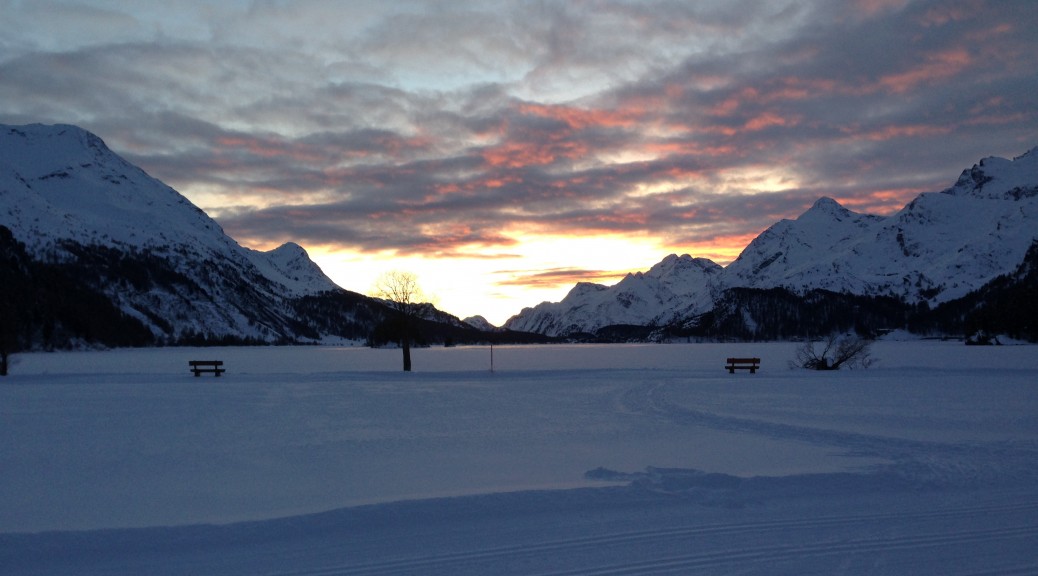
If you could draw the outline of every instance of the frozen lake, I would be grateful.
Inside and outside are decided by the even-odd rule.
[[[400,372],[400,351],[342,347],[159,349],[17,355],[9,377],[0,380],[0,562],[4,574],[126,573],[299,574],[646,574],[668,573],[1031,574],[1038,571],[1038,352],[1035,346],[967,347],[955,342],[876,342],[873,369],[820,373],[788,368],[796,344],[504,346],[488,347],[415,349],[415,373]],[[188,359],[222,359],[228,371],[222,378],[190,376]],[[761,356],[761,372],[729,375],[722,367],[727,356]]]

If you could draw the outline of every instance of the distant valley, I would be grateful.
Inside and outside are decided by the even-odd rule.
[[[1012,160],[988,157],[964,172],[950,189],[921,195],[889,218],[858,214],[825,197],[796,219],[779,221],[755,239],[726,269],[707,259],[670,255],[643,273],[631,274],[613,286],[578,283],[562,301],[525,308],[498,329],[477,316],[463,321],[428,305],[422,317],[418,344],[583,341],[756,340],[793,339],[851,330],[870,335],[896,329],[932,336],[996,333],[1036,340],[1035,303],[1038,299],[1038,152],[1037,148]],[[382,301],[339,288],[311,261],[304,248],[291,242],[267,253],[244,248],[224,233],[218,224],[179,193],[113,153],[100,138],[72,125],[0,126],[0,310],[4,320],[0,343],[7,350],[128,346],[312,343],[384,344],[394,341],[390,311]]]

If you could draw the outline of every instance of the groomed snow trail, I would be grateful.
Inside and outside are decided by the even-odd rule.
[[[722,345],[528,348],[498,351],[498,373],[455,368],[484,358],[484,350],[418,351],[430,371],[404,375],[365,363],[375,357],[396,362],[397,356],[311,349],[225,351],[239,368],[219,380],[167,374],[154,366],[182,367],[176,349],[107,356],[77,355],[26,358],[20,374],[0,384],[0,483],[9,489],[0,501],[0,572],[7,574],[106,574],[428,575],[859,574],[1009,575],[1038,573],[1038,362],[1032,346],[975,351],[950,343],[880,343],[878,369],[822,375],[785,368],[790,345],[755,345],[766,369],[757,375],[726,375],[718,362],[731,348]],[[342,371],[344,353],[358,369]]]

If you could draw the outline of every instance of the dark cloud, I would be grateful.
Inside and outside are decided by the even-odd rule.
[[[231,235],[244,241],[270,244],[290,239],[309,244],[441,256],[509,254],[518,229],[561,235],[625,234],[658,237],[671,244],[708,247],[757,233],[780,217],[795,217],[820,195],[833,196],[855,210],[890,213],[920,192],[949,186],[961,170],[986,155],[1014,156],[1038,144],[1038,35],[1038,13],[1029,0],[944,2],[602,2],[585,3],[436,4],[437,10],[407,5],[391,16],[376,5],[300,5],[253,4],[249,11],[222,10],[199,35],[147,36],[149,16],[95,13],[92,26],[118,26],[120,43],[78,41],[42,51],[20,36],[0,45],[0,122],[74,122],[96,132],[121,154],[181,190],[207,190],[205,203]]]
[[[497,286],[517,286],[528,287],[557,286],[562,285],[567,286],[582,282],[598,283],[605,281],[615,280],[622,272],[603,270],[593,270],[569,268],[558,268],[546,270],[507,270],[497,273],[506,279],[497,282]]]

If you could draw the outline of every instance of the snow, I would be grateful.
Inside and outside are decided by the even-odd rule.
[[[486,347],[414,349],[415,373],[399,372],[399,351],[344,347],[154,349],[14,355],[11,375],[0,381],[0,565],[4,574],[881,574],[1032,574],[1038,572],[1038,357],[1033,346],[967,347],[958,342],[895,340],[875,343],[876,368],[823,373],[788,368],[797,344],[505,346]],[[222,358],[229,372],[220,378],[190,376],[187,359]],[[730,375],[722,368],[725,356],[759,355],[762,371]]]
[[[725,288],[785,288],[801,294],[816,289],[860,295],[896,296],[912,303],[925,302],[933,306],[960,298],[1001,275],[1015,271],[1038,236],[1038,147],[1012,160],[990,157],[962,173],[954,186],[943,191],[921,194],[894,215],[880,216],[852,212],[831,198],[822,197],[796,219],[781,219],[752,240],[735,261],[723,269],[708,260],[670,255],[646,273],[629,275],[613,286],[578,285],[559,303],[546,302],[523,310],[505,323],[508,328],[560,336],[575,332],[590,332],[614,324],[653,326],[683,321],[711,309]]]
[[[265,252],[245,248],[246,255],[263,276],[278,283],[286,289],[286,293],[294,296],[311,295],[340,289],[310,258],[306,250],[297,244],[288,242],[273,250]]]
[[[217,223],[178,192],[134,166],[109,149],[99,137],[76,126],[39,124],[14,126],[0,124],[0,206],[10,206],[6,211],[0,209],[0,225],[6,226],[37,255],[51,249],[60,240],[73,240],[86,245],[98,244],[123,249],[129,247],[172,257],[188,253],[211,259],[219,254],[242,267],[247,262],[283,288],[279,292],[291,295],[308,295],[338,288],[310,259],[302,247],[290,242],[267,253],[243,248],[225,233]]]
[[[578,283],[560,303],[544,302],[532,308],[527,308],[508,320],[505,325],[512,330],[535,332],[555,336],[566,335],[574,331],[592,332],[609,325],[665,325],[692,314],[706,311],[711,304],[710,284],[716,281],[723,271],[719,265],[707,259],[671,254],[644,273],[629,274],[615,285],[608,287],[591,283]]]
[[[165,251],[178,243],[216,252],[238,248],[235,242],[224,235],[219,226],[177,192],[149,176],[108,149],[100,138],[75,126],[34,124],[25,126],[0,126],[0,199],[16,209],[0,214],[0,223],[12,229],[17,237],[36,251],[60,239],[70,239],[87,244],[124,245]]]
[[[1038,183],[1034,180],[1038,172],[1038,146],[1012,160],[996,157],[985,158],[971,168],[963,171],[954,186],[943,192],[952,195],[969,195],[982,198],[996,199],[1015,198],[1028,195],[1033,196],[1038,192]]]

